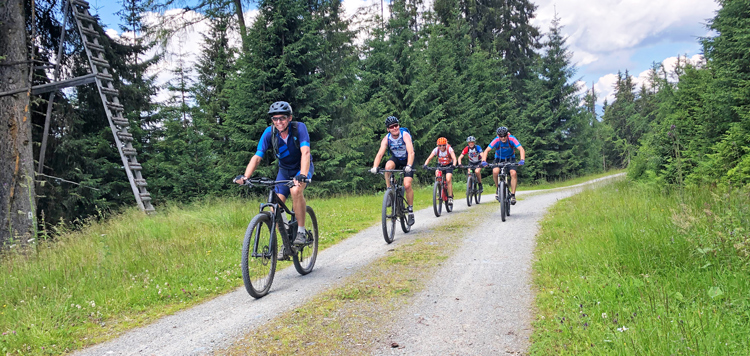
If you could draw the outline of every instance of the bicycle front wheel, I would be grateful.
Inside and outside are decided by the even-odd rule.
[[[393,242],[395,233],[396,216],[395,205],[396,194],[394,188],[390,188],[386,190],[384,196],[382,210],[382,227],[385,241],[389,244]]]
[[[476,204],[479,204],[481,199],[481,193],[478,191],[479,189],[478,183],[475,180],[474,185],[475,185],[474,194],[474,199]]]
[[[440,217],[442,209],[442,205],[441,186],[440,182],[435,182],[433,192],[433,207],[434,213],[436,217]]]
[[[241,263],[243,281],[246,289],[249,294],[256,299],[264,296],[268,293],[274,277],[277,259],[277,245],[273,243],[274,237],[271,228],[271,215],[267,212],[262,212],[254,217],[248,226],[245,235],[243,243]]]
[[[305,275],[311,272],[315,263],[318,251],[319,231],[316,216],[312,207],[306,205],[306,217],[305,217],[307,233],[306,234],[306,241],[305,245],[295,247],[298,250],[292,255],[295,268],[300,275]]]
[[[468,175],[467,182],[466,194],[467,206],[471,207],[472,203],[472,198],[473,182],[474,182],[473,178],[471,174]]]
[[[506,189],[505,182],[501,181],[497,188],[498,190],[498,199],[501,205],[501,219],[503,222],[506,221],[506,213],[507,209],[506,200]]]

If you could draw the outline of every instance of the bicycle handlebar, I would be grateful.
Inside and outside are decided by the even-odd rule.
[[[498,163],[495,163],[489,164],[485,167],[490,168],[496,168],[501,167],[499,168],[513,166],[518,166],[518,164],[517,163],[509,162],[502,162]]]
[[[404,170],[402,169],[392,169],[390,170],[386,169],[382,169],[378,168],[378,172],[375,174],[382,174],[390,172],[391,173],[404,173]]]
[[[424,169],[429,170],[434,170],[447,171],[447,170],[455,168],[457,166],[450,166],[438,167],[434,167],[426,166],[428,167],[423,167]]]
[[[249,186],[251,187],[256,185],[263,186],[273,186],[279,184],[283,184],[290,188],[295,185],[295,180],[274,180],[270,178],[266,177],[255,178],[245,179],[244,186]],[[241,178],[245,176],[239,175],[232,181],[237,182]]]

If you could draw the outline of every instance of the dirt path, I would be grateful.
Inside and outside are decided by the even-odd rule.
[[[492,355],[508,352],[524,352],[528,342],[531,303],[530,276],[531,255],[539,220],[553,203],[580,190],[583,184],[575,187],[535,193],[513,207],[508,222],[500,223],[499,206],[483,224],[463,234],[464,242],[461,248],[438,273],[430,285],[416,297],[416,302],[396,325],[391,339],[402,340],[403,348],[392,349],[389,343],[376,351],[381,354],[481,354]],[[388,248],[383,239],[380,224],[367,229],[320,253],[313,273],[300,277],[292,267],[278,271],[268,296],[256,301],[242,288],[195,307],[164,318],[148,326],[130,331],[117,339],[79,351],[74,355],[200,355],[228,345],[236,338],[263,324],[278,314],[301,305],[313,295],[338,285],[343,279],[386,253]],[[415,232],[444,224],[449,219],[435,218],[431,207],[416,212]],[[394,245],[409,242],[411,234],[402,234],[398,229]],[[455,211],[467,210],[465,200],[456,200]],[[492,195],[483,196],[483,204],[492,204]],[[519,192],[519,197],[533,192]]]

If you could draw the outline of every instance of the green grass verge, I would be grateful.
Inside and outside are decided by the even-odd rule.
[[[714,193],[703,190],[678,193],[665,193],[659,189],[619,182],[600,189],[586,191],[556,205],[543,223],[537,242],[534,282],[537,289],[536,306],[540,312],[534,324],[531,354],[608,355],[747,355],[750,351],[750,223],[750,200],[746,191]]]

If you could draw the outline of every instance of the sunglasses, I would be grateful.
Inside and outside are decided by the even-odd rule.
[[[446,145],[438,145],[438,147],[446,147]]]
[[[394,124],[389,126],[386,128],[391,129],[397,128],[401,125],[397,124]]]
[[[279,117],[272,117],[271,119],[276,122],[277,121],[282,121],[288,119],[288,116],[283,116]]]

